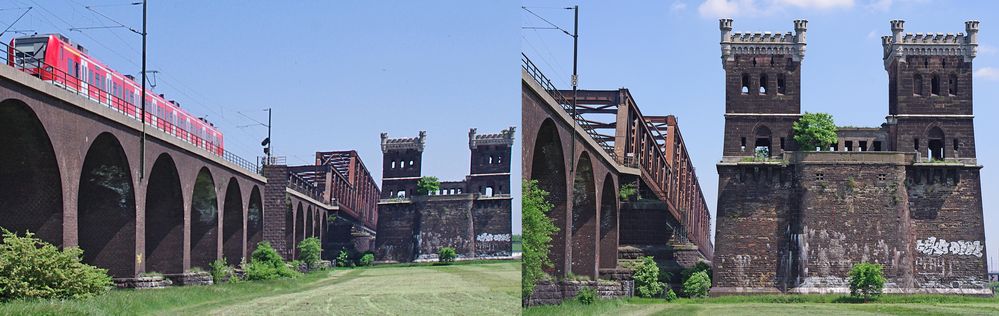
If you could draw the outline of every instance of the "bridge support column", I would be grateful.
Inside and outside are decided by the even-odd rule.
[[[284,256],[286,260],[292,260],[293,256],[294,244],[288,244],[286,228],[289,227],[286,222],[287,218],[286,212],[290,212],[291,207],[288,203],[286,189],[288,185],[288,168],[284,165],[267,165],[263,167],[263,175],[268,179],[264,189],[263,204],[264,223],[263,234],[263,239],[269,241],[275,250]]]

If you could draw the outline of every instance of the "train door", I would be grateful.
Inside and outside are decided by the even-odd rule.
[[[86,59],[82,58],[80,60],[80,87],[79,91],[81,95],[89,96],[89,87],[91,72],[89,67],[89,63]]]

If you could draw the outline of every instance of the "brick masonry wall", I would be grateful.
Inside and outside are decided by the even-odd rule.
[[[475,235],[475,256],[482,257],[511,256],[512,252],[512,200],[505,198],[496,198],[494,199],[481,199],[474,201],[472,210],[473,226],[473,231]]]
[[[714,259],[714,286],[718,288],[712,292],[739,292],[743,291],[770,292],[777,292],[779,264],[782,254],[782,247],[786,242],[785,234],[789,229],[787,221],[790,211],[797,208],[792,185],[794,173],[793,168],[783,167],[779,165],[746,164],[744,165],[719,165],[719,193],[716,230],[716,245]]]
[[[474,257],[474,236],[472,214],[472,199],[463,195],[459,196],[419,197],[413,203],[420,213],[417,234],[418,259],[436,259],[438,250],[444,247],[453,247],[460,257]]]
[[[284,256],[289,260],[292,258],[291,245],[289,245],[286,236],[286,227],[287,213],[289,209],[286,190],[288,183],[287,166],[270,165],[264,167],[263,174],[268,180],[263,191],[264,217],[263,239],[269,241],[276,251]]]
[[[416,244],[415,237],[418,232],[419,214],[417,206],[410,202],[398,202],[384,203],[378,205],[379,218],[377,229],[378,235],[376,239],[376,260],[383,261],[409,262],[415,258],[414,249]]]
[[[598,281],[539,281],[536,286],[530,297],[526,298],[525,303],[528,306],[559,304],[566,300],[573,299],[584,288],[593,288],[596,290],[598,297],[608,299],[630,297],[634,295],[634,281],[630,280],[611,281],[609,280],[600,280]]]

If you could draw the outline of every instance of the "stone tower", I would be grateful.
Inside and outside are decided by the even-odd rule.
[[[471,192],[476,191],[483,195],[490,196],[510,193],[511,152],[514,139],[514,127],[510,127],[497,134],[478,134],[475,128],[469,129],[469,146],[471,154],[470,169],[467,186],[467,190]]]
[[[736,158],[754,155],[758,149],[770,156],[797,149],[792,140],[792,124],[800,115],[800,84],[801,62],[805,54],[807,20],[794,20],[795,33],[733,33],[733,19],[720,19],[722,62],[725,71],[726,117],[723,156]]]
[[[417,183],[421,175],[422,155],[426,140],[426,131],[419,131],[419,137],[390,139],[387,133],[381,133],[381,146],[383,153],[382,198],[403,197],[410,197],[416,193]]]
[[[887,119],[889,134],[890,150],[902,152],[917,152],[919,160],[963,160],[974,164],[975,157],[972,88],[973,73],[972,62],[976,55],[979,21],[965,21],[966,33],[928,33],[904,34],[904,20],[892,20],[891,25],[892,35],[882,37],[884,52],[883,60],[889,79],[889,111]]]

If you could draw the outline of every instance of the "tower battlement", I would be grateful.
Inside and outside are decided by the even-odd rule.
[[[965,21],[966,33],[904,33],[904,20],[898,20],[890,21],[892,36],[882,36],[882,44],[884,51],[883,57],[886,69],[894,62],[906,62],[906,56],[962,56],[964,62],[971,62],[977,54],[979,21]]]
[[[388,153],[389,151],[400,150],[404,150],[413,149],[422,152],[425,146],[426,140],[426,131],[420,131],[418,137],[406,138],[388,138],[388,133],[381,133],[381,146],[383,153]]]
[[[735,61],[735,55],[745,54],[760,55],[788,55],[798,62],[804,57],[806,42],[807,20],[794,20],[795,33],[789,32],[784,33],[776,32],[733,32],[733,19],[722,19],[718,22],[721,33],[721,42],[723,65],[727,61]]]

